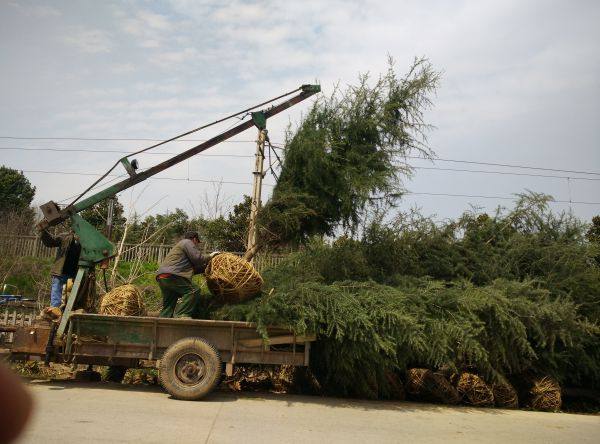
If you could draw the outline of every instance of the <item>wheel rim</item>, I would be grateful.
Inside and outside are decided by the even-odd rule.
[[[186,385],[197,385],[203,380],[206,375],[206,366],[204,361],[200,355],[193,353],[188,353],[179,358],[175,366],[175,375],[180,382]]]

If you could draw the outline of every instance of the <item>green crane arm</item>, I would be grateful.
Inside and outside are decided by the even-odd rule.
[[[42,229],[62,223],[73,215],[92,206],[161,172],[185,160],[246,130],[257,124],[261,125],[267,119],[321,91],[319,85],[302,85],[298,94],[283,102],[265,111],[253,113],[253,119],[242,123],[204,142],[142,172],[137,173],[126,157],[121,159],[130,177],[86,198],[75,204],[61,210],[53,200],[40,207],[45,218],[37,226]]]

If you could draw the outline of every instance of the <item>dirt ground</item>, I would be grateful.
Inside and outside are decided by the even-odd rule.
[[[35,414],[20,443],[131,442],[225,443],[230,442],[259,443],[336,442],[499,442],[506,443],[597,442],[600,435],[600,416],[442,406],[401,402],[381,402],[287,395],[216,392],[202,401],[190,402],[173,400],[158,386],[137,386],[108,383],[85,383],[70,381],[28,383],[36,403]]]

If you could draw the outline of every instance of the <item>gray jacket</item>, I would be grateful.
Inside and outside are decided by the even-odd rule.
[[[210,259],[210,255],[203,255],[196,247],[193,241],[189,239],[183,239],[176,244],[169,252],[158,269],[157,274],[164,274],[168,273],[183,277],[191,280],[193,275],[203,273]]]

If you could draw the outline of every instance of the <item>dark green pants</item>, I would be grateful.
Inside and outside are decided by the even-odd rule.
[[[189,317],[197,319],[202,318],[206,318],[208,314],[208,298],[202,297],[201,290],[189,280],[179,276],[173,275],[167,278],[157,279],[158,284],[161,290],[163,298],[163,307],[160,313],[159,317]],[[181,298],[180,302],[177,301]]]

